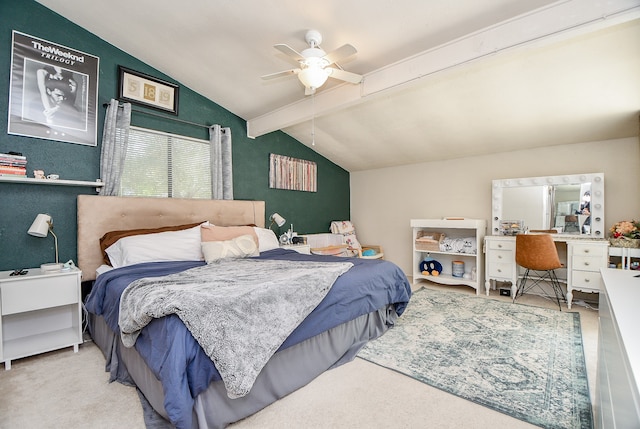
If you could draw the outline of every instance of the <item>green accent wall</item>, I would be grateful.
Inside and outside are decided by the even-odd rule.
[[[178,82],[32,0],[21,0],[17,2],[0,1],[0,100],[0,152],[17,151],[27,156],[29,177],[34,169],[43,169],[46,174],[57,173],[64,179],[90,181],[99,178],[101,132],[104,120],[104,104],[117,96],[118,64],[180,85],[179,106],[179,119],[205,125],[216,124],[231,128],[233,142],[234,198],[241,200],[266,200],[266,215],[277,212],[287,219],[287,225],[280,230],[273,226],[276,233],[284,232],[291,222],[298,233],[328,232],[330,221],[350,218],[349,173],[291,137],[279,131],[251,140],[246,136],[246,121]],[[96,147],[11,135],[7,133],[12,34],[14,30],[100,57],[98,100],[98,143]],[[27,231],[37,213],[49,213],[54,218],[54,230],[58,237],[60,262],[77,259],[76,197],[80,194],[96,194],[94,188],[2,183],[0,187],[0,270],[39,266],[54,259],[54,242],[51,236],[44,239],[28,236]],[[268,187],[269,153],[273,153],[315,161],[318,167],[318,193],[272,189]],[[208,138],[208,129],[133,113],[131,122],[136,125],[204,139]]]

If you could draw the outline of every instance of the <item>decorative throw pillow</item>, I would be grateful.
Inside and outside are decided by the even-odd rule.
[[[248,234],[237,237],[230,240],[220,241],[210,241],[202,242],[202,250],[205,261],[209,264],[221,259],[230,258],[245,258],[251,256],[259,256],[258,248],[252,235]]]
[[[222,241],[227,241],[242,235],[250,235],[255,242],[256,246],[258,245],[258,238],[252,226],[215,226],[210,224],[201,226],[201,242]]]

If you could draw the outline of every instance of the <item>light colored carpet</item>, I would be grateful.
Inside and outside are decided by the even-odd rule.
[[[534,426],[434,388],[406,376],[358,358],[352,362],[325,373],[308,385],[250,417],[233,425],[232,429],[299,428],[374,428],[391,426],[399,428],[517,429],[536,428]],[[0,429],[61,428],[121,428],[144,429],[141,406],[135,389],[115,383],[108,384],[108,374],[104,372],[104,358],[96,346],[89,342],[81,346],[78,354],[66,349],[14,361],[10,372],[0,368]],[[597,311],[575,306],[573,310],[581,312],[581,324],[591,392],[593,398],[597,353]],[[553,308],[554,304],[537,296],[526,295],[517,302]],[[462,293],[473,294],[473,290],[466,287],[445,287]],[[491,298],[509,300],[498,296],[493,290]],[[430,283],[428,287],[437,289],[442,287]]]

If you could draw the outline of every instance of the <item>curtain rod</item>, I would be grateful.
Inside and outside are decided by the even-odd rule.
[[[187,124],[195,126],[202,127],[209,129],[211,126],[188,121],[176,118],[174,118],[160,114],[143,110],[139,110],[132,107],[131,110],[133,112],[139,113],[156,117],[173,121]],[[105,108],[109,106],[109,103],[104,103],[103,106]],[[124,106],[120,103],[117,107],[121,108]]]

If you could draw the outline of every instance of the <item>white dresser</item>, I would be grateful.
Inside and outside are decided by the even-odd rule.
[[[640,300],[640,278],[637,271],[611,269],[607,268],[602,270],[604,285],[600,294],[599,309],[599,333],[595,412],[595,428],[640,428],[640,395],[639,391],[640,381],[640,336],[637,329],[640,324],[637,307]]]
[[[591,293],[599,292],[602,286],[602,282],[599,270],[608,266],[608,241],[602,239],[580,238],[571,235],[553,234],[553,238],[558,248],[558,254],[566,269],[566,274],[559,269],[557,274],[562,283],[566,281],[568,308],[571,308],[574,290]],[[515,296],[517,289],[520,271],[515,261],[515,236],[496,236],[485,236],[485,287],[488,294],[495,281],[511,282],[511,296]]]

